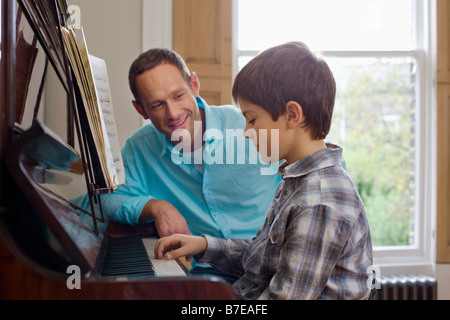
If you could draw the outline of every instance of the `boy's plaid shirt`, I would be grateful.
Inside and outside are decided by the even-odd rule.
[[[283,177],[269,210],[265,223],[253,240],[242,240],[220,239],[207,236],[208,249],[198,262],[209,263],[224,271],[230,272],[242,277],[234,284],[236,291],[245,299],[368,299],[370,292],[368,268],[372,265],[372,246],[369,226],[363,204],[353,183],[341,166],[342,148],[329,144],[326,149],[321,150],[290,165],[282,164],[279,169],[279,174]]]

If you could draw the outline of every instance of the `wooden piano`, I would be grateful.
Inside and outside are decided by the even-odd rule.
[[[75,170],[70,165],[76,162],[77,148],[83,149],[83,129],[77,121],[75,105],[83,102],[76,98],[74,81],[61,45],[62,39],[58,33],[60,24],[68,17],[64,14],[65,0],[0,0],[1,9],[0,96],[0,165],[0,299],[17,300],[34,299],[75,299],[92,300],[96,299],[205,300],[237,299],[237,295],[229,284],[219,278],[186,276],[182,277],[101,277],[99,270],[99,262],[102,258],[106,239],[126,236],[157,237],[154,226],[150,223],[137,226],[120,225],[107,220],[103,215],[100,198],[89,182],[92,168],[86,168],[85,158],[81,156],[82,169]],[[87,195],[92,204],[93,212],[81,211],[66,194],[73,192]],[[47,81],[56,82],[67,98],[62,105],[48,98],[49,92],[44,90]],[[45,121],[44,112],[51,112],[65,123],[65,132],[56,134]],[[73,264],[81,269],[80,289],[68,286],[69,269]],[[77,182],[77,187],[68,183]],[[60,194],[62,188],[67,189]]]

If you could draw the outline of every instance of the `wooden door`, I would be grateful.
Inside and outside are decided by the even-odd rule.
[[[231,104],[232,70],[232,41],[231,37],[232,11],[232,0],[173,0],[173,7],[173,49],[184,58],[190,70],[198,75],[201,84],[200,95],[211,105]]]

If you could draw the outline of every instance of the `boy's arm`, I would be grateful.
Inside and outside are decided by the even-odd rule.
[[[267,288],[258,299],[285,299],[314,300],[319,298],[325,288],[330,277],[333,273],[340,255],[351,232],[351,224],[329,208],[325,206],[318,206],[305,209],[295,215],[286,228],[285,241],[281,249],[281,257],[276,272]]]
[[[208,244],[206,238],[201,236],[196,236],[177,234],[175,234],[170,236],[159,239],[156,244],[154,250],[155,256],[157,259],[161,259],[165,257],[170,260],[179,258],[184,257],[191,257],[195,255],[199,255],[203,253],[207,248]]]
[[[244,274],[243,263],[243,257],[251,240],[241,240],[223,239],[212,237],[207,235],[201,236],[196,236],[177,234],[171,236],[159,239],[155,247],[155,257],[161,260],[164,256],[168,259],[175,259],[186,256],[188,261],[194,255],[197,262],[202,263],[210,264],[220,270],[228,272],[240,276]]]
[[[222,271],[230,273],[240,277],[245,273],[243,266],[244,256],[252,240],[221,239],[205,235],[208,245],[207,249],[202,256],[196,257],[195,258],[197,262],[209,264]]]

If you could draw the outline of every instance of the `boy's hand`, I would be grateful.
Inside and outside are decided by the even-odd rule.
[[[155,256],[157,259],[161,259],[165,256],[170,260],[179,258],[184,256],[191,257],[203,253],[207,248],[207,241],[205,237],[199,236],[184,235],[180,234],[176,234],[171,236],[162,238],[158,240],[154,250]]]

